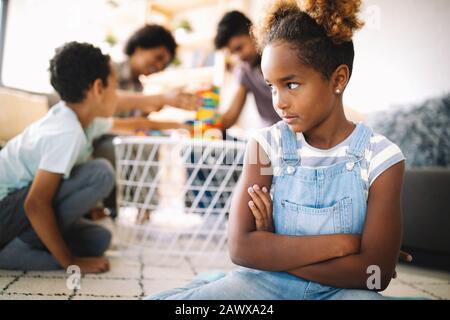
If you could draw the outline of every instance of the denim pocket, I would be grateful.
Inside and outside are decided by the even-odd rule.
[[[314,235],[325,234],[350,233],[352,229],[352,198],[343,198],[331,206],[327,207],[317,208],[305,206],[286,200],[282,200],[282,206],[284,209],[283,217],[284,221],[283,226],[284,232],[282,233],[293,235]]]

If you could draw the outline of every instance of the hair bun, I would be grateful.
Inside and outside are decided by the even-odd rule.
[[[316,22],[324,28],[328,36],[336,43],[346,42],[351,40],[354,32],[361,28],[365,24],[357,17],[361,4],[361,0],[304,0],[298,2],[302,10],[312,17]]]

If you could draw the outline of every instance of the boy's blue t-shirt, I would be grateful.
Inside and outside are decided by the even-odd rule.
[[[15,191],[30,185],[39,169],[64,175],[64,178],[68,178],[73,167],[89,160],[93,151],[92,143],[95,138],[111,130],[112,126],[112,118],[96,118],[88,128],[83,129],[74,111],[63,102],[60,102],[53,107],[49,111],[43,118],[27,127],[22,133],[10,140],[0,152],[0,200]]]

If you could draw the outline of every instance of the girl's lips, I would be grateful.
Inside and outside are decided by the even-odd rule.
[[[281,117],[283,118],[283,120],[288,123],[290,123],[298,119],[299,119],[299,117],[294,115],[285,115]]]

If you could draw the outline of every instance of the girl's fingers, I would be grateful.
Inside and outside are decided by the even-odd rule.
[[[255,224],[256,222],[257,229],[264,223],[263,219],[263,215],[261,213],[255,205],[253,201],[249,201],[248,205],[255,219]]]
[[[267,188],[265,187],[261,188],[257,185],[255,185],[254,184],[253,189],[258,195],[261,199],[266,209],[267,214],[270,215],[272,214],[272,202],[270,197],[270,193],[269,193]]]
[[[411,262],[412,260],[412,255],[409,254],[409,253],[402,251],[400,251],[399,256],[399,261]]]
[[[248,192],[252,200],[253,205],[257,208],[260,218],[259,218],[262,224],[265,225],[267,224],[267,215],[265,207],[260,198],[252,188],[250,188],[249,187]]]
[[[265,216],[267,211],[265,206],[261,198],[254,189],[255,188],[250,188],[249,187],[248,192],[252,200],[261,213],[261,214]]]

